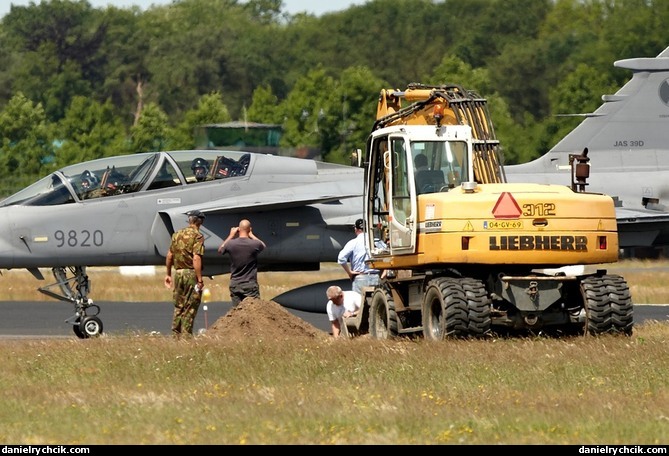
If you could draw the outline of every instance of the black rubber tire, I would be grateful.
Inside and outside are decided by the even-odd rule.
[[[491,316],[491,300],[487,293],[484,283],[478,280],[470,278],[462,279],[462,286],[466,296],[468,313],[468,332],[470,336],[477,337],[485,337],[490,333],[492,321]]]
[[[631,335],[633,330],[633,306],[628,286],[625,280],[617,275],[590,276],[581,282],[581,287],[586,315],[584,333],[592,335],[621,333],[627,335]]]
[[[459,279],[445,278],[436,278],[429,282],[424,295],[421,309],[422,313],[423,336],[427,340],[437,341],[449,338],[467,337],[468,333],[468,316],[466,296]]]
[[[86,338],[85,334],[82,331],[79,325],[80,325],[80,322],[75,322],[77,323],[73,324],[73,331],[78,338],[82,339]]]
[[[79,325],[79,329],[85,339],[86,338],[97,337],[101,335],[103,331],[103,325],[101,320],[96,316],[87,316],[82,319]]]
[[[370,306],[369,325],[369,332],[371,337],[375,339],[392,339],[398,337],[398,328],[397,315],[395,310],[394,301],[389,291],[382,288],[377,288],[373,294]]]
[[[610,295],[612,311],[612,320],[614,331],[629,336],[633,335],[633,304],[628,284],[623,277],[616,275],[606,275],[607,284],[611,289]]]

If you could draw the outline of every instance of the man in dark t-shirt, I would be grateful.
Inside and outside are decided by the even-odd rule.
[[[243,218],[240,222],[238,227],[232,227],[230,233],[226,239],[218,249],[218,254],[223,254],[228,253],[231,259],[230,268],[230,294],[233,306],[237,306],[245,297],[253,297],[260,298],[259,286],[257,280],[257,258],[259,253],[265,249],[265,243],[253,234],[251,224],[249,220]]]

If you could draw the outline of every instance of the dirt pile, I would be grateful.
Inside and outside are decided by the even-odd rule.
[[[284,340],[288,338],[319,338],[328,337],[329,335],[298,317],[292,314],[278,303],[255,298],[246,298],[238,306],[233,308],[209,327],[206,334],[215,337],[221,337],[227,340],[246,339],[250,337],[277,340]]]

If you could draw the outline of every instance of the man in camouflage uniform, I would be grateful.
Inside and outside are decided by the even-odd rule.
[[[166,288],[174,288],[173,294],[175,306],[172,325],[172,334],[178,338],[184,335],[192,337],[194,320],[201,304],[203,284],[202,269],[203,271],[204,237],[200,232],[200,228],[206,216],[199,210],[195,210],[188,213],[189,226],[173,234],[171,244],[166,259],[167,274],[164,280]],[[175,278],[172,280],[172,266],[175,270]]]

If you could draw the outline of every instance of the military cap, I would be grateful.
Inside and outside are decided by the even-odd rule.
[[[190,217],[196,217],[201,219],[202,220],[206,219],[205,218],[205,214],[199,210],[193,210],[189,212],[186,214]]]

